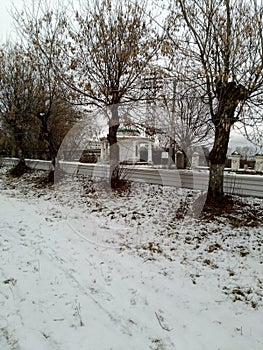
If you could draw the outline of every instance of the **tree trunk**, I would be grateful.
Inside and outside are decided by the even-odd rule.
[[[24,130],[20,128],[15,126],[13,130],[14,130],[14,139],[16,146],[16,153],[20,163],[24,163],[25,165],[25,154],[24,137]]]
[[[224,177],[224,170],[230,134],[231,124],[230,120],[226,117],[222,117],[220,122],[216,126],[215,138],[213,148],[209,154],[210,166],[210,172],[208,189],[208,193],[207,197],[208,201],[219,202],[222,200],[224,193],[223,189]]]
[[[208,197],[210,201],[218,201],[222,200],[223,194],[224,170],[224,164],[211,164],[210,167],[209,181],[208,192]]]
[[[50,161],[54,162],[57,154],[57,150],[55,146],[53,138],[50,131],[49,130],[48,123],[50,115],[50,111],[46,114],[42,113],[38,115],[39,118],[41,122],[41,132],[39,136],[40,141],[41,141],[47,144],[48,149],[47,150],[48,156]]]
[[[19,159],[19,160],[18,164],[14,166],[15,167],[11,169],[10,173],[12,176],[19,177],[21,176],[29,170],[29,169],[26,164],[25,159],[25,154],[23,141],[23,130],[19,128],[14,127],[14,139],[16,143],[16,154]]]
[[[168,168],[171,169],[173,167],[174,163],[174,141],[172,137],[170,137],[169,141],[169,145],[168,160]]]
[[[118,106],[114,104],[111,108],[111,110],[112,116],[109,122],[109,129],[108,140],[110,147],[110,178],[111,188],[115,188],[118,187],[118,186],[120,179],[119,156],[119,148],[117,140],[117,131],[119,127],[119,123]]]
[[[215,138],[213,148],[209,155],[210,163],[210,175],[209,180],[207,202],[219,203],[223,198],[224,193],[223,188],[224,172],[224,168],[229,141],[231,127],[238,119],[235,115],[238,104],[248,98],[249,92],[246,88],[241,85],[237,85],[235,81],[226,81],[223,79],[216,79],[216,92],[218,100],[218,109],[213,118],[213,122],[215,126]]]

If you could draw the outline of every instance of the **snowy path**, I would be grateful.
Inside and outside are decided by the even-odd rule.
[[[24,199],[9,196],[3,192],[0,195],[0,252],[1,256],[0,275],[0,350],[7,350],[124,350],[207,350],[263,350],[263,309],[254,310],[242,303],[234,303],[218,290],[219,281],[214,273],[201,276],[196,285],[188,277],[187,267],[181,264],[178,258],[171,262],[161,258],[155,261],[145,261],[130,250],[122,250],[93,244],[77,235],[67,221],[60,216],[50,215],[59,211],[55,201],[46,201],[41,198],[30,203]],[[86,230],[94,230],[94,236],[104,229],[98,227],[92,218],[85,218]],[[108,229],[109,236],[115,234]]]

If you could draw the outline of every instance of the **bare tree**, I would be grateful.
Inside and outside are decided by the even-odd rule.
[[[17,26],[17,30],[20,35],[21,41],[26,49],[31,68],[35,73],[35,85],[37,89],[34,109],[35,115],[39,122],[40,131],[39,136],[39,141],[42,146],[43,152],[42,157],[48,157],[54,164],[58,149],[65,135],[75,121],[80,118],[80,111],[71,104],[66,97],[66,92],[67,88],[60,78],[59,80],[55,68],[61,64],[62,60],[60,60],[61,48],[57,43],[64,38],[64,11],[57,17],[53,24],[53,13],[50,9],[46,1],[36,2],[33,0],[31,4],[31,8],[24,4],[24,9],[21,13],[14,8],[13,11],[13,18]],[[40,40],[42,29],[45,33],[45,45],[39,46]],[[39,20],[38,15],[43,16]]]
[[[25,159],[28,145],[34,145],[34,134],[37,133],[37,123],[33,113],[32,105],[35,93],[34,78],[34,72],[30,67],[28,58],[23,49],[20,45],[14,45],[8,44],[0,49],[0,113],[5,122],[12,134],[15,147],[15,153],[19,158],[20,161],[19,166],[22,171],[26,170]]]
[[[142,89],[147,90],[147,103],[140,107],[140,117],[137,121],[133,115],[129,120],[129,123],[145,131],[147,135],[157,138],[161,141],[162,147],[169,148],[168,167],[172,166],[173,163],[174,149],[179,150],[184,154],[185,166],[190,166],[190,159],[194,150],[205,145],[211,144],[212,137],[214,132],[212,123],[208,120],[209,110],[208,106],[203,103],[200,89],[193,89],[189,82],[189,77],[186,81],[183,72],[183,68],[181,65],[182,71],[169,71],[168,75],[164,68],[160,67],[158,75],[149,77],[143,81]]]
[[[191,165],[189,160],[194,150],[203,146],[207,146],[211,140],[213,133],[212,123],[207,122],[209,110],[206,105],[202,102],[201,97],[197,90],[189,88],[188,84],[179,79],[177,82],[174,78],[168,89],[166,89],[166,94],[163,95],[163,104],[161,104],[160,109],[164,108],[163,118],[163,125],[166,125],[167,131],[169,138],[169,159],[172,160],[172,148],[174,147],[184,154],[185,167]]]
[[[208,200],[221,201],[223,194],[223,173],[231,128],[238,121],[245,121],[244,115],[253,109],[253,113],[249,113],[254,125],[262,121],[262,116],[259,112],[262,99],[263,85],[263,33],[262,29],[263,17],[263,6],[261,1],[231,0],[177,0],[168,21],[168,34],[173,44],[183,57],[187,58],[188,68],[194,76],[193,85],[203,90],[203,100],[208,104],[210,111],[210,117],[214,125],[215,131],[214,144],[209,156],[210,162],[210,177],[208,191]]]
[[[20,161],[19,166],[22,171],[26,170],[25,163],[25,157],[33,157],[37,156],[46,159],[54,160],[60,144],[68,130],[71,126],[74,119],[78,114],[72,106],[65,102],[63,98],[62,87],[57,83],[54,74],[52,78],[49,74],[48,66],[43,64],[32,52],[30,48],[26,49],[19,44],[10,44],[2,48],[0,52],[0,85],[1,89],[0,114],[6,125],[13,136],[13,142],[15,145],[15,154],[19,157]]]
[[[142,98],[142,90],[138,88],[138,82],[150,63],[154,59],[159,47],[160,38],[154,27],[150,18],[145,15],[147,10],[146,3],[128,0],[117,1],[101,0],[81,4],[79,9],[74,11],[73,20],[69,21],[69,16],[65,9],[56,12],[49,9],[41,16],[28,10],[24,15],[16,16],[28,39],[34,44],[35,49],[47,56],[51,53],[50,57],[57,75],[70,90],[69,98],[71,94],[76,104],[91,105],[106,109],[109,119],[108,138],[110,150],[111,183],[113,187],[119,177],[118,170],[118,163],[119,157],[118,153],[117,132],[120,122],[120,104],[132,103]]]

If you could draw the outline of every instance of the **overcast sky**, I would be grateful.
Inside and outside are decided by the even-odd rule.
[[[14,36],[14,29],[12,25],[12,18],[10,14],[10,10],[13,2],[17,8],[21,8],[23,3],[23,0],[0,0],[1,1],[0,6],[0,42],[3,43],[11,36]]]
[[[9,15],[8,14],[8,8],[10,4],[10,1],[6,0],[1,0],[1,3],[0,8],[1,6],[0,15],[0,39],[2,44],[5,40],[6,34],[11,25],[11,19]]]

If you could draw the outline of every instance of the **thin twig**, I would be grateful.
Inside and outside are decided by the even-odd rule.
[[[173,330],[171,329],[169,329],[168,326],[164,326],[161,319],[159,315],[155,312],[156,317],[160,326],[161,326],[161,328],[169,332]]]

